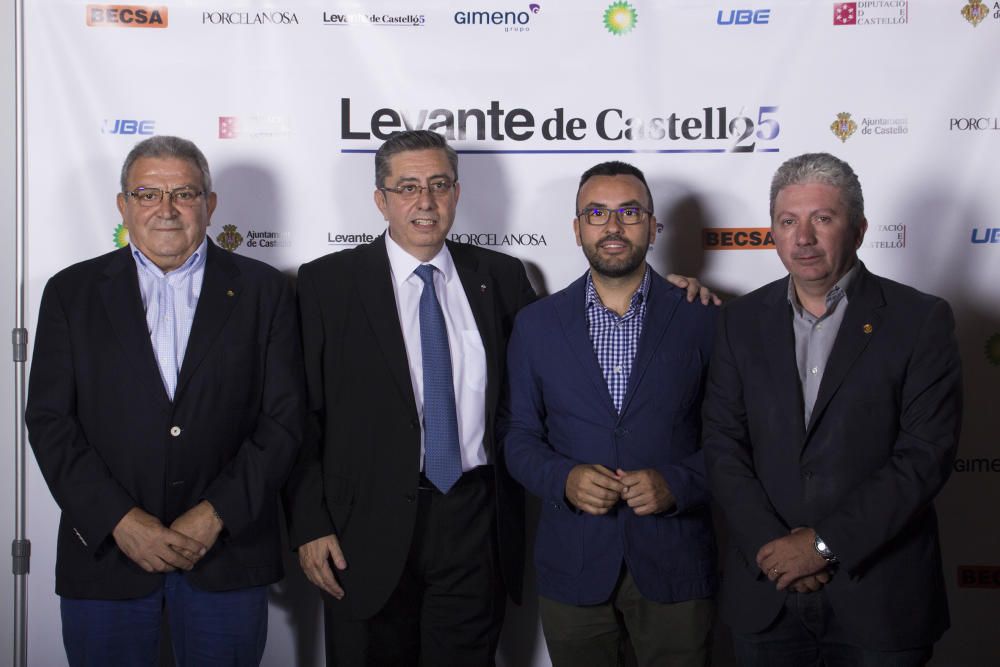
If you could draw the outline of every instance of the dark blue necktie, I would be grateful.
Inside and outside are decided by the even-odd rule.
[[[462,474],[452,369],[448,338],[444,317],[435,292],[433,280],[434,269],[432,265],[425,264],[418,267],[414,272],[424,283],[419,305],[419,312],[423,373],[423,405],[425,464],[425,476],[443,493],[447,493]]]

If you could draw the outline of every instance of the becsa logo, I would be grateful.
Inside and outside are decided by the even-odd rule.
[[[86,25],[90,27],[145,28],[166,28],[168,24],[168,12],[165,6],[156,7],[127,5],[86,5]]]

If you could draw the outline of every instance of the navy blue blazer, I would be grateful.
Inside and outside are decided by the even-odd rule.
[[[542,501],[535,552],[538,593],[553,600],[579,605],[602,603],[610,597],[624,562],[645,598],[666,603],[712,596],[716,588],[715,548],[700,438],[700,406],[718,309],[686,301],[684,294],[653,271],[648,295],[646,318],[620,414],[616,412],[590,340],[585,307],[586,274],[563,290],[523,309],[517,318],[508,351],[508,387],[501,426],[502,450],[511,474]],[[565,485],[570,469],[579,464],[597,464],[627,470],[654,468],[664,477],[678,503],[669,513],[639,517],[623,502],[602,517],[581,513],[565,499]]]

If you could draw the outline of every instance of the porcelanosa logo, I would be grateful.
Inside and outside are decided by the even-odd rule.
[[[202,16],[202,23],[214,25],[232,25],[251,26],[300,24],[295,12],[283,11],[271,11],[265,10],[256,12],[248,11],[203,11]]]
[[[778,117],[779,107],[774,105],[705,106],[679,110],[664,109],[648,114],[617,106],[578,117],[565,107],[533,111],[523,107],[505,108],[499,100],[490,100],[485,107],[449,109],[445,108],[397,109],[382,106],[369,112],[359,111],[352,98],[341,98],[341,139],[345,141],[383,141],[397,131],[423,129],[439,132],[450,140],[515,143],[517,149],[524,149],[524,142],[558,144],[561,152],[569,145],[577,145],[579,151],[620,148],[621,152],[629,152],[640,147],[645,151],[660,153],[720,153],[779,152],[777,145],[781,129]],[[343,149],[351,152],[368,149]]]
[[[856,2],[836,2],[833,7],[833,24],[837,26],[880,25],[889,25],[906,24],[908,20],[908,0],[860,0]]]
[[[547,246],[547,242],[543,234],[535,233],[509,233],[499,234],[491,232],[475,232],[473,233],[453,233],[449,236],[451,241],[485,247],[524,247]]]
[[[402,26],[423,27],[426,23],[426,18],[424,14],[415,12],[404,14],[374,13],[347,13],[329,12],[323,11],[323,25],[332,26],[340,26],[363,25],[375,27],[397,27]]]
[[[513,33],[530,32],[530,23],[533,18],[540,13],[541,8],[540,4],[531,3],[525,9],[485,10],[481,11],[471,10],[460,10],[455,12],[453,16],[455,23],[464,26],[486,26],[498,28],[502,28],[504,32]]]

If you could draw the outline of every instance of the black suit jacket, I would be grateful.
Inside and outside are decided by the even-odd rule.
[[[351,618],[369,618],[381,608],[395,588],[405,564],[414,528],[419,471],[420,429],[383,235],[372,243],[322,257],[299,268],[298,291],[307,381],[308,415],[303,450],[287,485],[286,504],[291,544],[296,547],[327,534],[337,534],[349,565],[346,571],[336,573],[348,595],[332,604],[335,612]],[[523,491],[508,475],[495,445],[494,422],[509,337],[516,312],[535,297],[520,261],[493,251],[451,242],[447,243],[482,338],[487,367],[485,444],[489,461],[495,464],[500,555],[504,582],[510,595],[519,601],[523,569]]]
[[[857,645],[874,650],[893,650],[930,645],[949,625],[933,500],[951,472],[961,421],[961,374],[951,310],[945,301],[872,274],[862,267],[848,290],[847,309],[824,373],[809,425],[804,423],[802,398],[795,357],[791,307],[787,300],[788,277],[729,303],[722,311],[704,404],[704,446],[712,490],[726,514],[730,545],[726,555],[721,601],[722,616],[741,634],[762,630],[777,616],[785,597],[760,572],[754,560],[760,547],[799,526],[813,527],[842,562],[825,589],[837,618]]]
[[[157,588],[163,575],[146,573],[118,549],[110,533],[130,508],[137,506],[168,524],[205,498],[211,503],[226,525],[216,544],[187,576],[202,589],[223,590],[267,584],[282,577],[277,506],[278,491],[298,452],[304,418],[304,387],[294,297],[289,280],[262,262],[227,253],[209,242],[203,283],[173,402],[169,400],[158,370],[143,309],[131,246],[69,267],[48,281],[40,306],[26,411],[29,438],[42,472],[62,512],[58,538],[56,589],[61,596],[119,600],[146,595]]]

